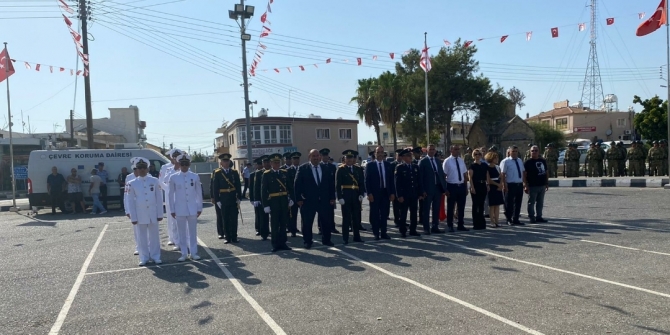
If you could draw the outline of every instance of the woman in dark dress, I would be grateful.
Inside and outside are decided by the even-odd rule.
[[[468,170],[468,174],[470,182],[470,191],[473,204],[472,205],[473,229],[476,230],[486,229],[486,221],[484,215],[484,205],[488,190],[488,169],[487,165],[482,163],[482,154],[480,150],[474,150],[472,154],[474,161],[470,166]]]
[[[503,193],[503,187],[500,181],[500,169],[498,165],[498,155],[494,152],[490,152],[486,154],[485,159],[488,163],[488,172],[489,180],[488,178],[489,191],[488,195],[489,203],[489,210],[491,223],[496,227],[499,227],[499,206],[504,204]]]

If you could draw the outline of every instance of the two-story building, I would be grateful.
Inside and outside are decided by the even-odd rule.
[[[326,119],[312,114],[307,118],[267,116],[267,113],[259,113],[260,116],[251,118],[250,141],[247,141],[246,119],[242,118],[237,119],[217,129],[216,133],[221,135],[217,140],[217,145],[221,143],[221,147],[217,148],[217,152],[221,153],[226,152],[232,155],[238,166],[247,162],[247,150],[251,150],[254,159],[264,155],[297,151],[303,154],[302,162],[306,162],[308,153],[312,149],[328,148],[331,152],[331,156],[336,158],[341,156],[341,152],[348,149],[356,150],[358,142],[358,120],[336,119]]]

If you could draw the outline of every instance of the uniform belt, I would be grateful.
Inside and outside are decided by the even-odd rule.
[[[342,185],[342,189],[355,189],[353,190],[359,189],[359,187],[355,185]]]
[[[275,197],[284,196],[285,196],[289,193],[285,192],[279,192],[275,193],[270,193],[269,195],[269,199],[271,199]]]
[[[231,188],[227,189],[219,189],[219,192],[222,193],[227,193],[236,191],[236,189],[234,188]]]

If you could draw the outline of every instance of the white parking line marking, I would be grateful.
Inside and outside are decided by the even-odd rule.
[[[554,271],[568,274],[601,282],[610,284],[635,290],[659,296],[663,297],[670,298],[670,294],[664,293],[643,288],[631,285],[613,281],[601,278],[553,267],[537,263],[522,260],[502,255],[485,250],[468,247],[463,245],[447,241],[439,238],[427,237],[426,239],[445,243],[462,249],[476,252],[512,261],[524,264],[542,268]]]
[[[50,335],[54,335],[58,334],[65,320],[78,291],[93,257],[108,227],[107,223],[103,228],[99,236],[84,263],[68,296],[56,320],[49,333]]]
[[[224,265],[221,261],[199,237],[198,239],[199,243],[224,273],[229,280],[243,297],[261,317],[265,321],[275,334],[286,335],[284,331],[260,305],[249,294],[240,283]]]
[[[203,265],[207,262],[211,262],[211,259],[202,259],[198,261],[181,262],[177,263],[164,264],[158,265],[154,265],[139,267],[139,266],[131,268],[127,268],[111,270],[102,271],[86,273],[87,276],[93,275],[113,273],[130,271],[139,270],[144,270],[154,268],[163,268],[176,266],[181,265],[186,265],[196,263],[203,264]]]
[[[559,220],[563,221],[552,221],[552,224],[567,224],[576,225],[595,224],[608,225],[627,228],[626,230],[633,230],[638,229],[655,231],[664,232],[670,232],[670,229],[665,229],[639,226],[620,224],[615,223],[598,221],[586,220],[582,220],[571,218],[553,218]]]

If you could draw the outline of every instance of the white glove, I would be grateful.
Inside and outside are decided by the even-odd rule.
[[[293,200],[289,200],[289,207],[292,207],[294,204]]]
[[[255,206],[257,207],[261,205],[261,202],[259,201],[255,201]]]
[[[269,214],[271,212],[271,208],[269,207],[265,207],[264,210],[265,213]]]
[[[240,205],[238,204],[240,204],[240,200],[238,198],[236,201],[236,204]]]
[[[362,201],[364,197],[362,195],[360,196],[359,197],[359,201]]]
[[[220,210],[222,206],[221,202],[217,202],[217,206],[218,206]]]
[[[257,207],[256,201],[251,201],[252,206]]]
[[[344,205],[345,204],[345,200],[343,199],[339,199],[339,201],[337,201],[341,204],[339,205]]]

